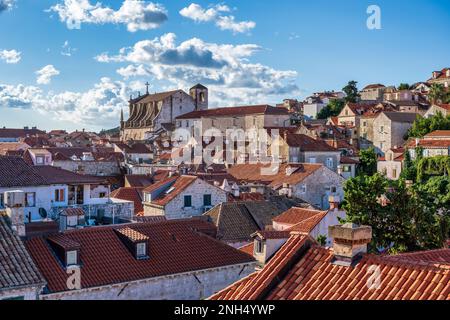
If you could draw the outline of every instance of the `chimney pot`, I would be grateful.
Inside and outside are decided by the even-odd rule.
[[[371,242],[372,236],[372,228],[369,226],[361,226],[354,223],[346,223],[342,225],[330,226],[329,229],[329,234],[330,238],[333,238],[333,246],[334,256],[333,263],[339,265],[350,266],[358,262],[362,254],[367,253],[367,244]]]

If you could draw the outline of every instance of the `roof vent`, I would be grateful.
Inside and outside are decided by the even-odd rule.
[[[125,228],[115,229],[115,231],[120,239],[124,244],[130,251],[134,257],[138,260],[149,259],[148,247],[148,243],[149,237],[129,227],[123,227]]]
[[[349,266],[356,264],[364,253],[367,253],[367,244],[371,242],[372,236],[372,228],[369,226],[362,226],[352,223],[345,223],[347,224],[332,226],[329,227],[329,237],[334,239],[333,246],[334,256],[333,263],[338,265]]]

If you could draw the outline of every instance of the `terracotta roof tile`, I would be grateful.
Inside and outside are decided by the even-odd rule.
[[[123,187],[111,192],[110,198],[114,198],[123,200],[132,201],[134,204],[134,211],[136,215],[140,212],[143,211],[143,207],[142,200],[143,202],[142,194],[143,188],[127,187]]]
[[[181,116],[177,117],[177,119],[194,119],[204,117],[212,117],[231,116],[235,115],[238,116],[254,114],[268,114],[289,115],[289,111],[283,107],[275,107],[268,105],[255,105],[253,106],[245,106],[231,107],[210,109],[190,112]]]
[[[120,239],[114,230],[124,228],[124,226],[115,226],[99,227],[68,231],[59,235],[57,240],[63,244],[73,242],[79,244],[82,273],[81,288],[88,288],[161,276],[219,267],[254,262],[252,257],[204,234],[215,229],[213,225],[199,219],[189,219],[150,223],[139,223],[125,226],[148,237],[148,251],[149,259],[143,260],[137,260]],[[67,277],[66,271],[50,247],[43,238],[34,238],[26,242],[26,246],[36,264],[47,281],[49,293],[67,291],[66,283]]]
[[[313,242],[299,241],[299,235],[293,235],[261,271],[257,272],[212,296],[210,299],[245,300],[265,299],[272,300],[390,300],[398,299],[415,300],[430,300],[439,299],[450,300],[450,267],[443,263],[448,261],[449,249],[410,253],[394,256],[377,256],[369,254],[365,254],[356,266],[350,267],[332,264],[333,251],[319,246]],[[369,272],[373,266],[380,268],[380,286],[371,288],[368,284],[373,272]]]
[[[307,177],[322,167],[324,167],[320,164],[280,164],[278,170],[273,172],[273,174],[262,174],[262,169],[269,169],[270,166],[263,164],[239,164],[230,168],[228,172],[239,181],[256,182],[268,185],[275,188],[279,188],[285,183],[293,185],[300,183],[302,181]],[[293,173],[289,175],[286,175],[286,169],[289,167],[293,168]]]

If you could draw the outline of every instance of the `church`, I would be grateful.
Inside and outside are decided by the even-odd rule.
[[[145,95],[140,95],[136,98],[130,97],[129,106],[129,119],[124,122],[123,110],[121,114],[120,130],[122,141],[143,141],[147,140],[163,131],[173,131],[176,118],[187,113],[198,110],[204,110],[208,109],[208,90],[205,86],[198,84],[191,88],[188,94],[181,89],[172,91],[150,94],[148,91],[149,84],[147,83],[147,91]]]

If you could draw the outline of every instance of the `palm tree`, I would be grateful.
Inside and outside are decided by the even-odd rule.
[[[441,84],[436,84],[436,83],[431,85],[430,90],[428,95],[429,99],[432,103],[442,103],[442,102],[444,99],[446,94],[444,86]]]

